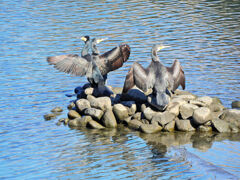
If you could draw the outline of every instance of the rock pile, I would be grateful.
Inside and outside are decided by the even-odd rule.
[[[164,112],[159,112],[147,103],[147,95],[138,89],[132,89],[125,95],[121,97],[121,88],[112,88],[113,94],[109,97],[95,97],[93,93],[94,92],[93,88],[88,87],[77,92],[78,99],[73,103],[68,106],[69,110],[68,114],[68,118],[60,120],[72,127],[86,127],[98,129],[111,128],[116,128],[119,124],[123,124],[135,130],[138,130],[145,133],[154,133],[162,131],[172,132],[173,131],[195,131],[195,130],[203,132],[211,131],[224,132],[233,132],[235,133],[240,131],[240,110],[236,109],[226,109],[218,98],[213,98],[208,96],[198,97],[187,91],[177,90],[173,96],[168,106]]]

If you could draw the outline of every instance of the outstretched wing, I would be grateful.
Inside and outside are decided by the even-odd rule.
[[[109,51],[104,53],[105,54],[100,55],[99,60],[97,63],[103,75],[109,73],[107,72],[113,71],[121,67],[122,67],[123,63],[127,61],[130,55],[130,49],[129,45],[125,44],[123,44],[121,45],[116,47]]]
[[[67,54],[69,55],[62,55],[58,56],[48,57],[47,60],[49,63],[50,64],[54,65],[55,68],[62,72],[64,72],[73,75],[79,76],[83,76],[87,74],[90,66],[91,66],[91,62],[86,60],[86,59],[81,57],[77,55]]]
[[[175,60],[172,66],[173,67],[167,67],[167,70],[173,75],[174,83],[173,91],[175,91],[179,86],[180,84],[184,90],[185,88],[185,77],[184,72],[180,63],[178,60]]]

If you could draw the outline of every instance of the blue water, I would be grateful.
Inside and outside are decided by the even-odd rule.
[[[64,107],[64,112],[58,118],[65,117],[67,112],[66,107],[73,98],[65,97],[65,94],[73,93],[74,87],[85,84],[86,78],[73,77],[57,71],[46,63],[46,56],[74,53],[79,53],[84,44],[79,38],[84,35],[104,38],[108,37],[107,41],[102,42],[99,48],[104,52],[123,42],[129,44],[131,48],[131,54],[128,61],[122,68],[110,73],[108,79],[108,84],[114,87],[122,87],[126,73],[134,61],[139,61],[144,67],[150,63],[150,51],[153,44],[162,44],[172,46],[159,52],[160,60],[166,65],[170,66],[174,59],[179,59],[184,69],[187,80],[186,90],[200,96],[207,95],[220,98],[225,106],[230,108],[232,101],[240,99],[240,2],[223,0],[211,1],[123,1],[14,1],[2,0],[0,4],[0,138],[0,179],[7,179],[112,179],[223,179],[240,177],[240,134],[226,135],[218,135],[206,134],[201,138],[195,134],[170,134],[160,137],[148,136],[124,129],[113,130],[108,132],[89,130],[73,130],[65,126],[56,126],[57,119],[50,121],[44,121],[43,116],[56,106]]]

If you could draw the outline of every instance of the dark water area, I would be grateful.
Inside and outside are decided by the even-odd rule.
[[[62,106],[65,110],[59,118],[66,116],[67,111],[66,107],[74,97],[70,98],[64,95],[73,93],[74,88],[87,82],[86,78],[75,77],[59,72],[47,64],[46,56],[74,53],[80,53],[83,43],[79,38],[85,34],[94,37],[109,38],[98,46],[103,53],[121,43],[128,43],[131,48],[131,54],[129,59],[122,68],[109,74],[107,84],[116,87],[122,87],[127,71],[134,61],[140,62],[144,67],[150,63],[150,51],[153,44],[161,44],[172,46],[159,52],[159,58],[166,65],[170,66],[174,59],[179,59],[184,69],[187,80],[186,90],[200,96],[206,95],[220,98],[224,105],[230,109],[232,100],[240,100],[240,0],[194,1],[92,1],[14,1],[2,0],[0,4],[0,138],[0,179],[137,179],[238,179],[240,175],[240,134],[223,134],[173,133],[153,135],[146,135],[122,128],[106,131],[88,130],[84,129],[78,130],[56,125],[57,119],[49,121],[44,121],[43,116],[56,106]]]

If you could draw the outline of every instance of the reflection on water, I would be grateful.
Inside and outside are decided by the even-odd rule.
[[[0,100],[0,178],[27,179],[46,179],[50,177],[56,177],[66,179],[91,179],[113,177],[128,179],[178,179],[212,178],[212,169],[217,171],[217,177],[225,177],[240,176],[239,134],[232,135],[183,133],[150,135],[139,134],[126,129],[109,131],[73,130],[63,126],[55,126],[57,119],[46,122],[42,118],[44,114],[54,107],[59,106],[66,107],[71,99],[64,95],[72,93],[74,88],[86,82],[86,78],[73,77],[57,71],[46,63],[46,56],[73,53],[79,53],[83,43],[77,38],[83,35],[89,35],[95,37],[109,37],[99,47],[102,53],[123,42],[128,43],[132,49],[130,59],[119,70],[109,73],[108,84],[117,87],[122,87],[126,73],[134,61],[138,61],[144,66],[149,65],[150,55],[150,50],[153,44],[162,43],[172,47],[159,52],[159,57],[164,64],[169,66],[175,59],[179,59],[185,71],[187,79],[187,90],[199,95],[217,96],[222,100],[225,106],[230,107],[231,101],[239,99],[240,77],[240,31],[239,14],[240,2],[223,0],[211,1],[144,1],[140,0],[122,1],[16,1],[2,0],[0,4],[0,91],[1,95]],[[59,118],[67,116],[65,110]]]

